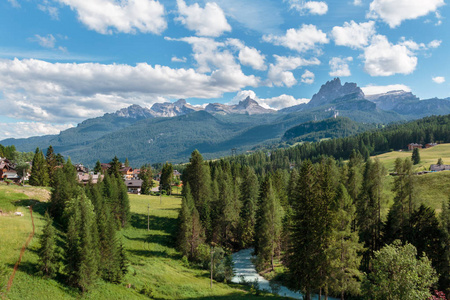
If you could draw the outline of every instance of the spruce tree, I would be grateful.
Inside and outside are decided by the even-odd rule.
[[[185,184],[189,183],[191,191],[196,207],[200,214],[201,219],[204,226],[208,224],[204,224],[209,217],[210,216],[206,216],[203,212],[206,206],[209,205],[210,198],[211,178],[209,166],[204,163],[202,155],[200,154],[198,150],[194,150],[191,155],[190,162],[183,173],[183,183]]]
[[[116,179],[117,183],[118,191],[118,201],[116,205],[118,206],[118,219],[120,220],[121,226],[122,228],[126,226],[128,223],[130,219],[130,206],[128,192],[127,188],[125,184],[122,179]]]
[[[442,242],[444,249],[444,255],[442,258],[442,265],[440,281],[439,280],[440,285],[443,289],[447,295],[450,295],[450,200],[448,199],[443,201],[442,206],[442,211],[440,215],[441,226],[442,234],[443,232]]]
[[[141,193],[146,195],[150,194],[151,190],[151,189],[153,186],[153,177],[152,170],[150,165],[142,165],[140,169],[139,177],[142,181]]]
[[[270,265],[272,270],[274,270],[274,260],[276,255],[280,248],[282,225],[283,209],[272,187],[271,178],[267,175],[261,186],[258,204],[259,202],[257,225],[257,240],[256,247],[260,268],[268,264]]]
[[[411,159],[414,165],[419,164],[420,160],[420,157],[419,148],[414,148],[413,150]]]
[[[121,163],[117,157],[118,156],[115,156],[110,163],[110,166],[108,170],[108,174],[117,178],[122,178],[122,176],[120,172],[121,167]]]
[[[44,157],[42,151],[39,150],[39,148],[36,148],[35,154],[33,158],[32,164],[31,175],[29,181],[30,185],[37,186],[48,186],[49,181],[48,170],[46,166]]]
[[[45,214],[45,223],[42,234],[39,240],[40,244],[38,251],[39,256],[38,267],[41,273],[46,277],[53,278],[56,274],[58,261],[57,257],[56,248],[56,235],[55,230],[53,226],[53,221],[47,211]]]
[[[94,172],[95,174],[99,174],[103,171],[102,170],[101,164],[99,160],[97,160],[97,161],[94,168]]]
[[[363,275],[359,268],[361,260],[359,253],[363,251],[363,246],[359,241],[358,233],[352,230],[352,223],[355,217],[356,211],[353,200],[348,193],[344,185],[340,184],[337,189],[336,198],[332,208],[334,212],[335,216],[332,235],[331,242],[327,250],[327,254],[330,260],[329,286],[331,290],[340,294],[343,300],[346,293],[350,293],[356,296],[360,291],[360,285]]]
[[[51,144],[47,150],[46,157],[45,161],[46,160],[47,171],[49,176],[49,182],[50,186],[54,187],[54,175],[56,168],[58,165],[57,160],[56,162],[56,157],[54,153],[53,146],[52,148]]]
[[[130,164],[128,158],[126,158],[124,163],[125,167],[130,167]]]
[[[173,179],[173,165],[169,163],[165,163],[163,166],[161,173],[160,182],[160,192],[164,191],[169,195],[171,194],[171,190]]]
[[[240,245],[243,249],[253,244],[254,240],[256,219],[256,214],[258,198],[258,181],[253,169],[249,167],[245,167],[243,174],[243,180],[240,186],[240,199],[242,206],[240,213],[240,226],[239,224]]]

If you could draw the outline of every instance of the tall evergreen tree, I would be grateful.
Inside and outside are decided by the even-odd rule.
[[[130,164],[128,158],[126,158],[124,164],[125,167],[130,167]]]
[[[243,178],[242,182],[240,186],[240,199],[242,206],[240,213],[240,226],[239,224],[240,245],[243,249],[253,244],[254,240],[256,219],[256,214],[258,198],[258,180],[252,168],[246,167],[243,172]]]
[[[346,293],[350,293],[356,296],[360,291],[360,285],[363,275],[359,268],[361,260],[359,253],[363,251],[363,246],[359,241],[358,233],[352,230],[352,223],[355,217],[356,211],[353,200],[348,193],[344,185],[340,184],[337,189],[336,198],[333,209],[336,216],[334,220],[332,237],[331,242],[327,250],[327,254],[330,260],[329,286],[331,290],[340,294],[343,300]]]
[[[171,190],[173,181],[173,165],[170,163],[165,163],[163,166],[161,173],[160,182],[160,192],[164,191],[169,195],[171,194]]]
[[[143,182],[142,181],[141,193],[146,195],[150,194],[151,190],[151,189],[153,186],[153,177],[152,170],[150,165],[142,165],[140,169],[139,177]]]
[[[278,249],[279,253],[281,238],[282,224],[283,210],[278,198],[273,190],[270,176],[266,176],[266,178],[261,185],[259,199],[259,203],[257,225],[258,230],[257,231],[256,248],[258,256],[258,259],[260,266],[265,266],[268,262],[270,265],[272,270],[274,270],[274,259]]]
[[[209,166],[204,163],[202,155],[200,154],[198,150],[194,150],[191,155],[190,162],[183,173],[183,183],[185,184],[189,183],[191,190],[192,195],[196,206],[201,216],[202,221],[206,220],[207,216],[203,216],[202,211],[204,210],[205,204],[209,202],[210,197],[211,177],[210,173]]]
[[[179,226],[178,243],[179,247],[182,253],[188,257],[189,259],[194,260],[197,258],[197,251],[198,247],[204,240],[204,234],[203,229],[201,225],[199,215],[197,210],[194,204],[194,201],[191,194],[189,185],[186,186],[184,195],[182,200],[182,204],[178,219],[180,227]]]
[[[58,165],[57,160],[56,162],[56,157],[54,153],[53,147],[50,145],[47,150],[46,156],[45,161],[46,159],[47,172],[49,176],[49,182],[50,186],[54,187],[54,174]]]
[[[411,159],[414,165],[419,164],[421,158],[420,157],[419,148],[414,148],[413,150]]]
[[[29,181],[30,185],[37,186],[48,186],[49,182],[48,170],[46,166],[44,157],[42,151],[39,150],[39,148],[36,148],[35,154],[33,158],[32,164],[31,175]]]
[[[117,209],[117,214],[122,228],[126,226],[128,223],[130,219],[130,206],[128,192],[127,188],[124,182],[121,178],[117,178],[119,179],[116,179],[118,190],[118,202],[116,203]]]
[[[121,163],[117,157],[118,156],[115,156],[110,163],[110,166],[108,170],[108,174],[112,176],[113,175],[117,178],[122,178],[122,176],[120,172],[121,167]]]
[[[94,172],[95,174],[99,174],[103,171],[102,170],[101,164],[99,160],[97,160],[97,161],[94,168]]]
[[[38,251],[39,256],[38,267],[41,273],[45,276],[50,278],[55,276],[57,269],[57,264],[58,262],[56,250],[56,235],[55,230],[53,226],[53,221],[47,211],[45,214],[45,223],[42,234],[39,240],[40,244],[40,247]]]
[[[447,295],[450,295],[450,200],[448,199],[443,201],[442,206],[442,211],[440,215],[441,228],[443,235],[442,243],[444,248],[444,255],[442,258],[442,262],[443,266],[441,270],[440,282],[440,286],[444,288]]]
[[[316,204],[317,190],[314,167],[311,161],[307,160],[302,164],[297,185],[296,199],[292,202],[293,212],[290,245],[288,252],[288,266],[290,275],[293,280],[294,286],[298,289],[304,291],[306,300],[310,300],[313,289],[320,287],[321,277],[319,271],[324,254],[320,237],[316,229],[320,221],[317,217],[316,212]]]

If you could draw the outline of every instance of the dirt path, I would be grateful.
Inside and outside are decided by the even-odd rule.
[[[33,229],[26,241],[24,245],[23,245],[21,249],[19,258],[14,267],[14,268],[13,272],[8,281],[7,286],[7,292],[9,292],[12,286],[15,275],[16,272],[20,264],[24,253],[34,235],[35,231],[35,228],[33,215],[32,206],[29,207],[32,224],[32,227]]]

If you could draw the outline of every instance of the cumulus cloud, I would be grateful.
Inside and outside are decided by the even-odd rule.
[[[21,7],[19,3],[18,4],[17,0],[8,0],[9,3],[14,7],[19,8]]]
[[[304,74],[302,74],[301,78],[301,82],[306,84],[310,84],[314,83],[315,78],[315,74],[308,70],[305,70]]]
[[[431,48],[437,48],[441,45],[442,41],[440,40],[435,40],[431,41],[429,44],[428,42],[428,47]]]
[[[43,2],[37,5],[38,9],[44,12],[49,14],[52,19],[57,20],[59,19],[59,9],[56,7],[51,5],[48,0],[44,0]]]
[[[268,75],[269,85],[282,86],[292,87],[293,85],[297,84],[297,80],[296,80],[294,75],[291,71],[299,68],[305,66],[315,65],[319,65],[320,61],[316,58],[308,60],[300,57],[289,57],[274,55],[275,60],[276,60],[275,64],[270,64]]]
[[[319,29],[317,29],[315,25],[309,25],[303,24],[301,28],[297,29],[292,28],[287,30],[285,35],[281,36],[271,35],[273,34],[265,35],[263,36],[263,40],[270,43],[288,48],[297,51],[301,53],[311,50],[318,52],[320,51],[319,46],[321,44],[325,44],[329,42],[326,33]]]
[[[372,38],[370,45],[364,49],[364,53],[363,55],[365,67],[365,71],[372,76],[390,76],[396,74],[409,74],[414,71],[417,65],[417,58],[406,43],[395,45],[389,42],[385,35],[377,35]]]
[[[376,33],[375,28],[375,21],[370,21],[363,23],[357,23],[352,20],[350,23],[346,22],[344,24],[342,27],[338,26],[333,27],[331,35],[334,40],[336,45],[342,46],[346,46],[355,49],[361,48],[365,46],[369,43],[371,37]]]
[[[239,50],[238,59],[242,65],[249,66],[256,70],[265,70],[268,68],[265,64],[265,55],[261,54],[261,52],[255,48],[245,46],[243,42],[237,39],[228,39],[226,43],[232,46]]]
[[[195,31],[198,36],[206,36],[217,37],[221,35],[225,32],[228,32],[232,30],[231,26],[228,23],[224,13],[217,3],[211,2],[207,2],[204,8],[202,8],[196,3],[190,6],[187,5],[184,0],[177,0],[178,9],[180,16],[175,19],[179,21],[190,30]]]
[[[306,13],[314,14],[318,15],[322,15],[326,14],[328,10],[328,6],[326,2],[322,1],[314,1],[294,0],[288,0],[290,5],[290,8],[293,9],[297,10],[302,15]]]
[[[95,63],[51,63],[39,60],[31,59],[15,60],[0,60],[0,89],[3,95],[0,101],[4,113],[12,117],[35,121],[50,120],[57,122],[77,121],[123,107],[134,103],[143,105],[159,101],[161,97],[170,98],[216,98],[227,92],[235,92],[247,86],[258,86],[258,79],[253,76],[245,76],[237,65],[216,69],[209,74],[200,73],[192,69],[175,69],[158,65],[152,66],[145,63],[140,63],[135,66],[115,64],[108,65]]]
[[[404,20],[416,19],[417,18],[436,11],[439,7],[445,4],[444,0],[429,0],[425,1],[421,0],[374,0],[370,5],[370,10],[368,14],[368,17],[382,20],[392,28],[399,26]]]
[[[433,77],[432,80],[436,83],[441,84],[445,82],[445,77],[439,76],[435,76],[437,77]]]
[[[0,123],[2,130],[0,134],[0,140],[11,138],[27,138],[33,136],[47,135],[58,134],[62,131],[75,126],[72,124],[52,124],[40,122],[18,122],[16,123]]]
[[[305,103],[309,103],[310,99],[302,98],[297,99],[291,95],[283,94],[275,97],[269,98],[259,98],[254,91],[250,90],[244,90],[237,93],[236,96],[227,104],[236,104],[240,101],[244,100],[248,97],[255,100],[262,106],[266,108],[278,110],[289,107]]]
[[[354,60],[353,59],[352,57],[341,58],[339,57],[333,57],[329,62],[330,67],[331,71],[329,73],[330,76],[335,77],[346,77],[351,75],[351,74],[348,63]]]
[[[368,85],[364,87],[361,87],[365,95],[370,96],[368,95],[373,95],[385,93],[390,92],[388,91],[402,90],[406,92],[411,92],[411,88],[403,84],[395,84],[391,85],[380,86],[376,85]]]
[[[354,0],[353,3],[355,6],[361,6],[362,4],[362,0]]]
[[[102,34],[112,34],[113,32],[128,33],[134,33],[138,32],[159,34],[167,28],[167,23],[164,17],[165,13],[164,7],[159,1],[153,0],[125,0],[121,1],[109,0],[55,0],[68,6],[73,10],[77,12],[79,21],[85,25],[90,29]]]

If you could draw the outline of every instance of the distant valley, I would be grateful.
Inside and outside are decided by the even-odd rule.
[[[212,103],[204,107],[191,106],[183,99],[170,103],[156,103],[149,109],[134,105],[103,116],[86,120],[74,127],[64,131],[59,134],[21,139],[7,139],[0,142],[4,145],[15,145],[19,151],[33,151],[37,146],[44,149],[51,145],[64,156],[70,156],[74,162],[81,162],[88,165],[93,165],[97,159],[106,162],[116,155],[123,161],[127,156],[132,165],[169,161],[175,163],[186,162],[191,152],[197,148],[207,159],[231,154],[231,149],[236,149],[239,154],[263,144],[272,144],[289,139],[309,141],[319,138],[337,137],[353,134],[377,125],[416,119],[431,115],[442,115],[450,113],[450,98],[421,100],[411,93],[403,91],[394,91],[383,94],[366,96],[356,83],[343,83],[337,78],[324,84],[308,103],[290,107],[277,111],[261,107],[256,100],[248,98],[235,105]],[[299,125],[338,117],[346,117],[337,122],[325,122],[326,126],[320,125],[321,134],[306,133]],[[327,129],[334,133],[326,134]]]

